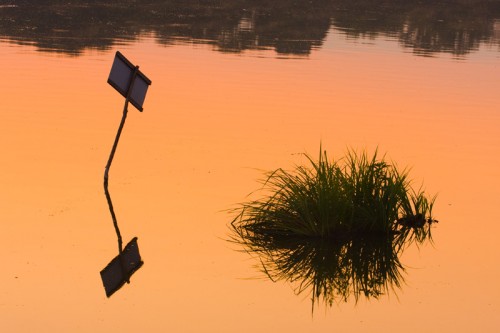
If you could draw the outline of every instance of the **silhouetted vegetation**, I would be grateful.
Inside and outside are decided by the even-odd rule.
[[[350,38],[369,38],[389,36],[398,39],[403,47],[412,49],[418,55],[431,55],[440,51],[460,56],[477,49],[482,42],[500,45],[499,37],[495,35],[495,20],[500,19],[500,1],[490,0],[444,0],[440,1],[422,0],[415,1],[399,0],[356,0],[299,0],[289,1],[237,0],[231,1],[209,0],[86,0],[0,1],[0,36],[20,44],[31,44],[42,50],[77,55],[87,48],[109,50],[114,44],[134,40],[143,34],[151,34],[159,43],[167,45],[184,41],[209,44],[220,52],[240,52],[251,49],[273,49],[279,54],[308,55],[312,50],[321,46],[331,27],[342,30]]]
[[[330,162],[325,152],[321,153],[317,162],[307,156],[311,166],[298,166],[292,172],[281,169],[268,173],[262,187],[263,198],[244,203],[232,212],[237,215],[231,223],[232,241],[242,245],[245,251],[258,256],[265,274],[274,281],[285,280],[296,284],[296,293],[311,290],[313,305],[321,299],[330,305],[336,300],[347,300],[352,295],[357,301],[360,295],[376,298],[401,284],[403,267],[398,257],[404,249],[413,243],[422,244],[428,240],[432,240],[431,225],[437,221],[431,216],[435,198],[428,198],[422,190],[416,191],[412,188],[406,171],[400,171],[394,166],[377,157],[376,152],[370,159],[366,153],[358,154],[350,151],[345,158]]]

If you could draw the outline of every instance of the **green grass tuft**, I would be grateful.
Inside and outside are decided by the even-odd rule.
[[[398,256],[402,250],[412,243],[422,244],[427,240],[432,241],[431,226],[435,221],[431,211],[436,197],[428,198],[422,190],[415,191],[411,188],[407,169],[400,171],[393,165],[388,163],[375,152],[370,158],[366,152],[359,154],[350,150],[343,159],[329,160],[326,152],[321,151],[317,161],[306,155],[309,165],[296,167],[291,173],[281,168],[266,174],[262,189],[263,198],[242,204],[231,212],[236,215],[231,224],[233,241],[243,245],[246,251],[259,255],[263,270],[272,281],[285,280],[297,283],[296,292],[301,293],[305,290],[311,290],[313,305],[321,298],[330,305],[336,300],[347,300],[352,294],[357,301],[359,296],[377,297],[393,287],[399,287],[402,276],[403,267],[399,261]]]

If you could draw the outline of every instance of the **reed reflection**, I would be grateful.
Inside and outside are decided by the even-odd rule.
[[[337,301],[348,301],[352,296],[357,302],[359,297],[376,298],[396,288],[400,288],[403,278],[404,267],[399,258],[402,252],[413,243],[419,245],[432,240],[431,227],[436,221],[432,216],[432,209],[435,198],[428,198],[424,192],[411,189],[407,173],[400,171],[375,155],[371,159],[365,153],[359,154],[350,152],[345,158],[337,161],[329,161],[325,152],[320,155],[318,162],[310,158],[310,167],[301,166],[292,172],[281,169],[271,172],[263,182],[264,198],[245,203],[235,210],[236,216],[231,224],[231,240],[242,246],[244,251],[258,257],[263,272],[273,281],[285,280],[295,286],[296,293],[310,292],[313,306],[322,301],[330,306]]]
[[[367,0],[350,1],[346,0],[280,1],[243,0],[219,2],[191,0],[134,0],[118,1],[106,0],[81,1],[74,5],[58,0],[37,1],[28,0],[20,2],[0,1],[0,36],[16,43],[34,45],[41,51],[78,55],[88,48],[104,50],[112,48],[114,44],[132,41],[145,34],[152,34],[158,43],[166,45],[190,42],[214,45],[215,50],[222,52],[241,52],[247,50],[272,49],[278,54],[304,56],[321,47],[331,27],[342,31],[350,38],[371,38],[380,36],[395,40],[418,55],[430,55],[443,52],[461,56],[478,49],[481,43],[500,45],[497,22],[500,18],[500,2],[492,0],[454,0],[409,2],[404,0],[389,0],[381,3]]]

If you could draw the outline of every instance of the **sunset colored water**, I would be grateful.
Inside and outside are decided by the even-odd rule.
[[[202,39],[181,37],[165,41],[158,31],[145,29],[136,39],[115,39],[106,48],[84,47],[76,54],[60,49],[47,50],[32,42],[1,32],[0,56],[3,66],[0,117],[0,193],[2,273],[0,277],[0,325],[5,332],[324,332],[328,331],[367,332],[397,331],[414,332],[493,332],[500,327],[499,248],[500,146],[500,54],[497,18],[493,38],[460,55],[444,50],[430,54],[409,47],[391,35],[365,33],[354,38],[348,30],[330,25],[320,43],[313,43],[308,52],[280,52],[276,46],[248,47],[232,53]],[[259,261],[227,241],[232,215],[227,212],[260,187],[263,172],[307,163],[302,153],[316,156],[321,146],[333,157],[344,155],[348,148],[380,152],[400,167],[408,167],[416,189],[422,184],[428,193],[438,195],[433,213],[439,222],[433,230],[434,245],[408,248],[401,259],[406,268],[404,287],[379,298],[318,307],[312,315],[309,295],[295,295],[290,283],[269,281],[259,269]],[[144,264],[118,292],[107,299],[99,273],[117,253],[116,237],[103,190],[103,172],[122,114],[124,100],[106,81],[117,49],[138,66],[152,80],[142,113],[131,107],[109,176],[109,188],[124,241],[137,237]],[[251,19],[240,21],[252,30]]]

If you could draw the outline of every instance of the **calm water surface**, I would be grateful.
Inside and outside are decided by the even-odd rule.
[[[499,213],[500,181],[500,81],[499,18],[491,9],[482,29],[465,20],[450,42],[443,37],[453,33],[438,20],[428,40],[414,32],[429,27],[411,18],[437,11],[423,6],[420,12],[404,7],[403,16],[379,15],[385,11],[366,10],[363,15],[339,1],[334,9],[313,8],[291,22],[273,19],[273,11],[257,5],[251,10],[234,7],[202,15],[188,6],[174,19],[167,15],[126,24],[117,34],[78,36],[92,25],[66,26],[56,20],[48,29],[37,25],[33,12],[26,11],[32,25],[6,25],[6,19],[19,23],[18,6],[12,1],[3,3],[0,55],[3,66],[0,117],[0,201],[3,266],[0,276],[0,324],[6,332],[60,331],[185,332],[375,332],[403,330],[407,332],[493,332],[500,327]],[[226,241],[232,216],[226,212],[258,188],[263,171],[305,163],[302,153],[317,154],[320,143],[333,156],[342,156],[347,148],[379,150],[398,165],[410,167],[416,188],[422,183],[428,192],[439,194],[433,213],[440,222],[434,229],[434,246],[412,247],[400,258],[407,268],[403,288],[378,298],[318,307],[312,316],[309,295],[295,295],[291,284],[267,280],[257,267],[258,261]],[[102,187],[103,170],[121,117],[123,98],[106,83],[115,51],[120,50],[153,80],[141,114],[131,107],[110,175],[110,191],[125,242],[137,235],[145,264],[123,288],[107,299],[98,273],[117,254],[116,238]],[[65,18],[75,14],[67,7],[60,17]],[[221,44],[221,36],[231,37],[231,44]],[[457,6],[437,13],[450,15]],[[111,13],[106,22],[119,21]],[[351,20],[368,16],[373,19]]]

